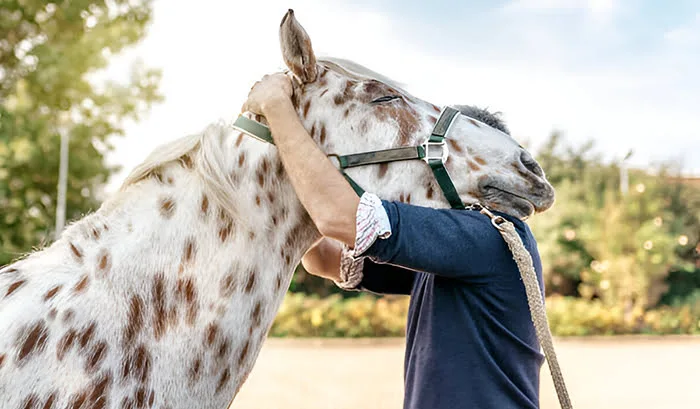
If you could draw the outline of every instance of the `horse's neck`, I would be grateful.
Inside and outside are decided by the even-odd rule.
[[[217,205],[189,160],[167,164],[149,177],[131,185],[106,202],[100,210],[69,227],[61,239],[46,250],[67,267],[62,269],[85,275],[89,283],[84,304],[76,298],[72,308],[78,310],[95,308],[91,300],[100,299],[101,309],[125,318],[125,322],[104,322],[117,338],[114,343],[157,349],[163,358],[180,361],[186,367],[172,366],[173,374],[163,373],[156,378],[178,377],[184,368],[203,368],[199,382],[225,386],[226,390],[240,387],[252,366],[287,289],[295,267],[318,233],[296,196],[282,169],[274,147],[260,147],[259,142],[241,141],[234,154],[230,175],[240,188],[233,192],[232,203],[245,212],[245,220],[234,219]],[[110,301],[116,301],[118,305],[107,308]],[[94,291],[109,292],[101,295]]]
[[[149,177],[127,188],[112,200],[120,204],[103,206],[110,209],[103,217],[107,225],[113,224],[113,247],[119,251],[120,262],[137,265],[148,275],[160,271],[174,279],[194,275],[202,284],[212,288],[220,285],[232,275],[236,281],[256,281],[249,292],[260,286],[259,292],[284,292],[291,272],[317,234],[312,222],[298,200],[284,173],[274,147],[260,146],[258,142],[246,138],[238,140],[231,159],[230,177],[238,189],[229,193],[238,213],[232,217],[216,203],[189,160],[169,163]],[[214,297],[225,291],[208,292],[207,297]],[[259,294],[269,299],[273,294]],[[271,286],[264,286],[266,280],[270,280]]]

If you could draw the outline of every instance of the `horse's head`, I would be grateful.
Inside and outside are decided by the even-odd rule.
[[[282,55],[295,84],[294,103],[307,130],[326,153],[342,155],[423,144],[431,134],[442,110],[437,106],[408,94],[390,80],[355,64],[341,60],[316,58],[310,39],[291,9],[283,18],[280,28],[280,38]],[[554,203],[554,192],[542,169],[529,153],[512,138],[499,120],[486,112],[470,107],[457,107],[462,113],[453,121],[446,138],[449,155],[445,166],[463,203],[479,202],[492,209],[523,218],[548,209]],[[424,161],[410,160],[347,169],[347,174],[361,186],[385,199],[410,201],[415,204],[437,207],[449,206],[429,166]]]

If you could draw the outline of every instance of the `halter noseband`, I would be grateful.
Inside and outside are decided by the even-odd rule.
[[[425,161],[430,167],[445,197],[454,209],[465,209],[464,204],[461,200],[445,166],[449,153],[445,138],[455,118],[461,112],[451,107],[445,107],[435,125],[428,139],[422,144],[415,146],[396,148],[344,155],[330,154],[326,155],[331,159],[335,159],[339,170],[360,197],[365,191],[346,173],[344,169],[360,166],[406,160],[413,160],[417,159]],[[236,120],[232,126],[238,130],[255,138],[274,145],[274,141],[268,127],[258,122],[241,115]]]

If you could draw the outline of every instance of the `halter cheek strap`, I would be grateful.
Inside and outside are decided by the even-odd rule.
[[[466,209],[460,198],[445,166],[449,153],[445,137],[452,123],[460,112],[454,108],[446,107],[442,112],[433,129],[427,141],[420,145],[344,155],[328,154],[329,159],[334,159],[339,170],[360,197],[365,191],[346,173],[344,169],[360,166],[407,160],[423,160],[429,165],[445,197],[453,209]],[[241,115],[233,122],[233,127],[257,139],[274,145],[274,141],[268,127]]]

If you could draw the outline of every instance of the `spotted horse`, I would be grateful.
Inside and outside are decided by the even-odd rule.
[[[56,241],[0,269],[0,396],[3,408],[21,409],[184,408],[224,409],[231,403],[250,373],[303,253],[321,236],[294,193],[274,145],[249,137],[234,128],[231,120],[221,121],[159,147],[128,175],[119,191],[104,201],[98,210],[70,224]],[[409,94],[394,82],[351,61],[315,57],[309,37],[290,9],[279,27],[282,56],[296,85],[294,103],[303,124],[324,152],[343,154],[421,145],[434,129],[443,109]],[[443,149],[450,149],[444,171],[449,174],[461,202],[477,203],[524,218],[547,209],[553,204],[554,192],[537,162],[515,141],[497,119],[478,109],[462,107],[463,114],[454,117]],[[451,207],[430,167],[418,159],[348,168],[343,171],[358,185],[384,198],[437,208]]]

